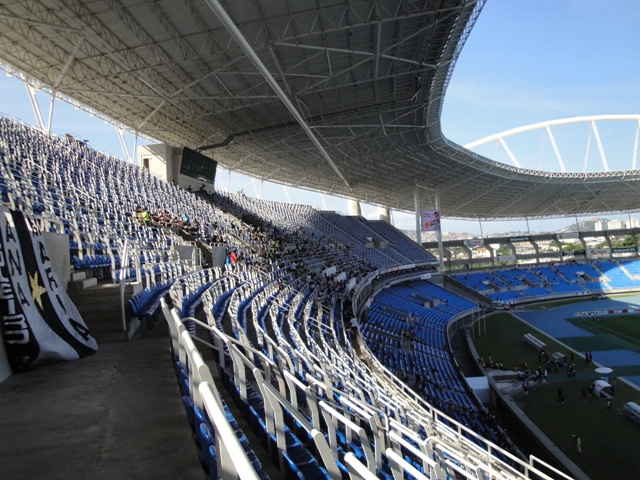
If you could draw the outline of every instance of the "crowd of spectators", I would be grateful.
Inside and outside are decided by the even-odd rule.
[[[177,227],[186,230],[191,230],[198,227],[198,222],[196,221],[192,222],[188,214],[185,214],[181,217],[177,215],[173,215],[166,210],[160,212],[152,211],[146,208],[137,206],[133,214],[133,218],[139,223],[144,226],[157,228],[162,227]]]

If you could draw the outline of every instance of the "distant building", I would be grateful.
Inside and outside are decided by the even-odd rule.
[[[589,218],[591,219],[581,221],[580,224],[580,230],[585,231],[596,231],[606,229],[606,222],[603,226],[602,224],[601,227],[605,227],[599,229],[596,227],[598,223],[603,222],[600,220],[598,220],[594,218]]]
[[[625,222],[626,226],[626,228],[637,228],[640,224],[638,218],[633,217],[635,218],[631,218]]]
[[[620,229],[624,228],[624,225],[622,221],[618,219],[613,219],[608,221],[607,229],[610,230]]]

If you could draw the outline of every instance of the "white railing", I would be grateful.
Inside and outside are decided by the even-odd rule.
[[[321,345],[308,345],[310,351],[298,351],[313,369],[301,380],[287,352],[293,348],[274,322],[273,327],[279,338],[271,339],[265,335],[268,350],[276,354],[279,359],[248,346],[246,337],[240,336],[241,340],[230,337],[213,325],[188,319],[211,333],[215,344],[209,346],[217,349],[223,366],[225,350],[232,358],[234,384],[242,397],[250,382],[259,388],[272,413],[270,431],[275,434],[284,426],[278,419],[281,408],[296,416],[297,389],[303,389],[313,416],[309,430],[320,428],[319,415],[325,416],[326,425],[342,425],[359,435],[361,422],[368,423],[375,435],[367,440],[372,442],[372,450],[367,453],[367,466],[346,454],[343,465],[354,478],[370,478],[380,466],[379,460],[381,452],[385,452],[395,477],[400,478],[406,473],[419,473],[412,465],[403,460],[404,445],[394,440],[392,433],[402,436],[412,431],[414,448],[423,449],[425,458],[435,458],[437,469],[427,461],[426,466],[431,478],[444,478],[448,475],[474,475],[482,471],[487,478],[536,478],[547,479],[568,477],[534,458],[524,461],[490,442],[452,418],[435,409],[408,389],[381,365],[377,364],[377,373],[361,381],[358,372],[344,362],[335,363],[341,354],[333,349],[331,343],[320,337]],[[286,288],[282,296],[273,303],[271,316],[274,321],[278,306],[282,306],[289,293]],[[240,290],[231,301],[235,313],[241,299],[251,291]],[[214,284],[206,293],[209,298],[206,302],[210,307],[219,293]],[[328,472],[336,472],[335,461],[321,455]],[[365,395],[375,402],[374,409],[369,409],[363,401]],[[172,315],[179,328],[184,329],[175,308]],[[330,448],[334,448],[334,434],[327,431]],[[277,388],[272,388],[268,379],[278,379]],[[417,433],[421,428],[428,437],[423,440]],[[334,394],[339,395],[344,401],[333,403]],[[293,321],[291,307],[285,321]],[[341,391],[336,387],[338,380],[345,386]],[[188,334],[184,333],[182,341],[187,344]],[[379,420],[373,425],[373,411]],[[364,365],[360,372],[371,372]],[[357,358],[349,358],[349,362],[358,362]],[[257,367],[257,356],[262,367]],[[508,458],[509,464],[499,459]],[[395,422],[392,417],[399,419],[402,423]],[[249,272],[236,272],[240,276]]]
[[[260,478],[257,473],[228,420],[209,369],[203,360],[191,337],[182,323],[176,311],[169,309],[163,298],[161,304],[166,319],[169,325],[174,359],[178,359],[188,372],[190,393],[195,406],[206,412],[214,428],[217,469],[219,478],[256,480]]]

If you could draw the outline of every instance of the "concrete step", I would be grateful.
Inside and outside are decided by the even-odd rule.
[[[81,313],[86,312],[89,314],[98,313],[105,311],[120,313],[120,307],[121,303],[119,295],[110,299],[98,297],[79,297],[70,295],[70,297],[78,309]],[[125,295],[124,299],[126,312],[128,308],[128,302],[131,297]]]
[[[124,332],[121,317],[112,317],[114,318],[95,320],[97,319],[90,319],[85,321],[90,332],[94,337],[100,336],[105,333],[117,333]],[[142,326],[141,321],[137,318],[127,318],[127,339],[130,339],[134,337],[138,329]]]
[[[118,284],[105,283],[97,284],[97,283],[93,286],[80,291],[68,292],[72,298],[80,298],[97,297],[104,298],[115,297],[119,298],[120,294],[120,285]],[[125,297],[129,297],[142,290],[141,284],[130,284],[125,286]]]
[[[128,302],[131,297],[142,288],[140,283],[126,285],[124,289],[125,311],[129,330],[123,332],[121,313],[121,298],[120,285],[108,283],[96,284],[85,289],[69,289],[68,293],[86,324],[89,330],[98,343],[103,342],[125,341],[133,338],[140,323],[131,319],[131,314]],[[80,283],[87,280],[79,280]]]
[[[84,320],[91,334],[95,336],[96,333],[115,332],[122,330],[122,324],[121,320],[113,321],[115,320],[103,321],[88,321]]]
[[[115,342],[121,342],[129,340],[129,333],[124,331],[112,331],[110,332],[96,332],[95,335],[92,331],[92,335],[95,339],[98,344],[102,343]]]
[[[86,278],[80,280],[70,281],[67,287],[69,291],[74,290],[84,290],[97,285],[97,278]]]
[[[103,310],[95,309],[77,308],[80,314],[85,321],[104,321],[108,320],[112,318],[116,318],[121,319],[121,311],[119,307],[117,308],[111,308]],[[125,308],[125,315],[127,318],[131,316],[129,308]]]
[[[83,280],[87,278],[86,273],[85,271],[72,271],[70,277],[70,281],[74,282],[76,281]]]
[[[115,325],[116,329],[121,327],[122,324],[121,309],[119,304],[112,304],[96,305],[94,302],[89,304],[75,304],[80,314],[89,327],[94,324],[103,323],[110,323]],[[128,303],[125,303],[125,316],[128,320],[131,316],[131,312]]]

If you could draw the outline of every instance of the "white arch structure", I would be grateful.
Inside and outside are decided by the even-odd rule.
[[[581,116],[542,122],[516,128],[494,134],[464,145],[467,149],[472,150],[477,147],[495,142],[500,144],[516,167],[521,168],[520,163],[507,144],[505,138],[531,131],[544,130],[554,150],[556,158],[562,172],[566,172],[566,168],[551,128],[557,126],[584,123],[590,124],[589,134],[587,140],[585,159],[583,171],[586,171],[587,160],[591,144],[591,136],[595,138],[604,170],[608,173],[609,167],[596,122],[609,121],[632,121],[636,123],[636,131],[634,141],[631,170],[636,170],[640,128],[640,114],[625,114],[623,115],[607,115]]]

